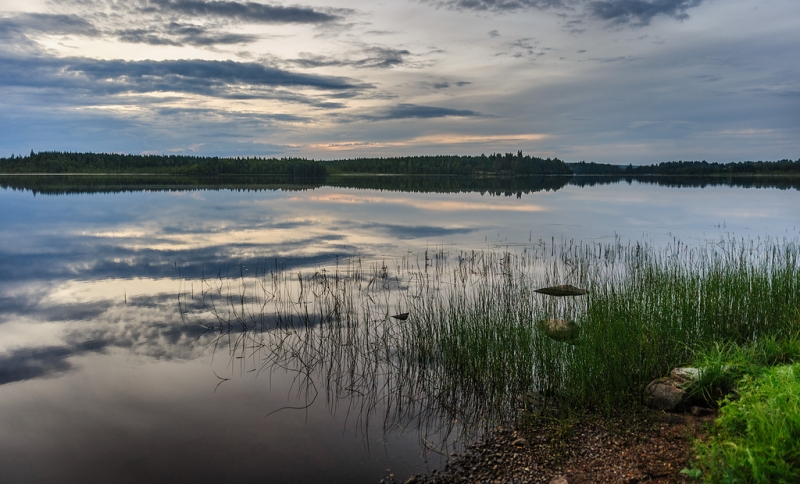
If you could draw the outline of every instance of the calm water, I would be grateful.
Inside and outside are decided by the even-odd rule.
[[[566,181],[457,183],[415,179],[286,185],[284,190],[269,184],[239,188],[184,184],[172,191],[154,182],[139,190],[140,180],[77,182],[68,178],[24,180],[18,177],[0,189],[0,482],[120,482],[163,481],[374,482],[391,475],[400,480],[443,464],[437,450],[458,449],[453,437],[419,429],[419,420],[397,421],[385,429],[386,401],[365,408],[326,393],[325,385],[316,385],[316,400],[296,372],[262,366],[261,352],[231,353],[229,342],[215,339],[178,310],[178,294],[201,287],[200,280],[272,267],[306,272],[356,259],[368,263],[424,257],[425,251],[518,250],[533,244],[564,240],[586,241],[643,240],[659,245],[678,239],[687,244],[700,244],[729,236],[795,238],[800,234],[800,191],[793,185],[755,188],[714,183],[690,187],[674,183]]]

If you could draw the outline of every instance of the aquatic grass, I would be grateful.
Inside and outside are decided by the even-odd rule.
[[[639,401],[642,389],[652,379],[666,374],[672,367],[691,362],[694,351],[721,342],[739,344],[790,334],[798,330],[797,309],[800,305],[798,290],[800,281],[796,246],[767,242],[758,247],[747,242],[725,241],[716,245],[699,248],[687,248],[681,244],[659,251],[638,244],[625,248],[605,268],[588,277],[590,293],[586,299],[584,317],[580,318],[582,330],[581,344],[572,353],[561,393],[567,406],[610,410],[617,406]]]
[[[254,274],[203,281],[203,290],[195,299],[185,298],[181,310],[215,335],[208,344],[236,351],[240,362],[245,355],[258,371],[295,371],[299,395],[314,395],[323,387],[332,412],[343,404],[367,426],[381,408],[384,428],[413,426],[446,436],[456,427],[472,433],[517,419],[520,395],[532,395],[560,413],[595,411],[608,413],[638,402],[645,384],[718,345],[744,345],[754,342],[775,343],[774,359],[792,349],[783,348],[783,340],[800,332],[800,271],[796,241],[728,239],[691,247],[676,241],[664,248],[642,243],[540,242],[517,250],[451,251],[442,248],[387,261],[364,261],[355,257],[304,274],[263,267]],[[537,328],[537,322],[551,318],[575,320],[579,328],[576,344],[553,340]],[[534,292],[538,288],[566,283],[589,290],[586,296],[558,298]],[[390,316],[409,312],[403,322]]]

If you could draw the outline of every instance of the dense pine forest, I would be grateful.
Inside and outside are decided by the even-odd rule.
[[[297,177],[319,177],[327,174],[323,164],[316,161],[298,158],[235,158],[201,157],[177,155],[136,155],[103,153],[31,152],[29,156],[13,156],[9,158],[0,158],[0,173],[48,173],[55,174],[74,173],[187,175],[203,176],[212,175],[289,175]]]
[[[800,158],[795,161],[787,159],[776,161],[748,161],[728,163],[709,163],[705,161],[677,161],[665,162],[655,165],[629,166],[581,162],[567,164],[572,172],[579,175],[611,175],[626,176],[657,175],[680,176],[759,175],[800,175]]]
[[[379,174],[464,175],[490,174],[495,175],[572,175],[571,171],[563,161],[556,159],[544,159],[516,153],[497,154],[476,156],[426,156],[391,158],[369,158],[319,161],[302,158],[275,158],[241,157],[229,158],[174,155],[139,155],[53,152],[32,153],[28,156],[12,156],[8,158],[0,158],[0,173],[49,173],[160,174],[204,176],[211,175],[284,175],[316,177],[332,174]]]
[[[55,174],[113,174],[218,176],[233,175],[275,175],[317,179],[332,175],[373,174],[410,175],[458,175],[465,176],[486,175],[501,176],[560,175],[673,176],[800,175],[800,160],[760,161],[748,161],[729,163],[709,163],[705,161],[672,161],[655,165],[627,166],[588,162],[566,163],[557,158],[542,158],[525,155],[521,152],[472,156],[417,156],[386,158],[364,158],[324,161],[302,158],[220,157],[205,157],[178,155],[139,155],[104,153],[36,152],[0,159],[0,174],[44,173]]]
[[[330,174],[413,174],[436,175],[481,175],[485,174],[500,175],[571,175],[572,173],[567,164],[558,159],[532,157],[519,152],[474,156],[415,156],[395,158],[366,158],[337,160],[325,162]]]

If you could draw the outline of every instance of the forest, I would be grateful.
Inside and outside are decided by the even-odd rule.
[[[325,165],[317,161],[300,158],[249,158],[235,157],[229,158],[176,155],[140,155],[101,153],[44,152],[36,153],[32,152],[27,156],[12,156],[8,158],[0,158],[0,173],[38,173],[61,174],[71,173],[92,174],[142,174],[206,176],[213,175],[286,175],[311,178],[324,177],[326,173]]]
[[[0,159],[0,174],[97,174],[223,176],[234,175],[276,175],[319,180],[329,175],[449,175],[472,176],[583,175],[606,175],[626,177],[655,176],[739,176],[743,175],[774,176],[800,176],[800,158],[795,161],[787,159],[776,161],[747,161],[727,163],[711,163],[704,161],[673,161],[650,165],[619,165],[590,162],[567,163],[557,158],[542,158],[523,154],[522,152],[473,156],[448,155],[342,159],[326,161],[302,158],[225,157],[207,157],[180,155],[139,155],[108,153],[36,152],[26,156],[16,155]]]
[[[795,161],[785,159],[777,161],[747,161],[727,163],[709,163],[705,161],[676,161],[664,162],[654,165],[628,166],[589,162],[567,163],[572,172],[578,175],[606,175],[629,176],[656,175],[683,176],[755,175],[800,175],[800,158]]]
[[[336,160],[325,162],[330,174],[413,174],[436,175],[571,175],[572,173],[567,164],[557,158],[542,158],[525,155],[520,151],[516,153],[511,153],[474,156],[415,156],[392,158],[365,158]]]
[[[518,153],[497,154],[474,156],[425,156],[390,158],[367,158],[321,161],[302,158],[216,157],[202,157],[178,155],[139,155],[103,153],[31,152],[29,156],[13,155],[8,158],[0,158],[0,174],[43,173],[55,174],[76,173],[188,175],[200,176],[223,175],[289,175],[313,178],[333,174],[462,175],[572,175],[569,167],[559,159],[544,159]]]

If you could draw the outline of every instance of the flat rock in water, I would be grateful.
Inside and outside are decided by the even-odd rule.
[[[549,287],[537,289],[534,292],[552,296],[557,296],[561,297],[566,296],[575,296],[584,295],[589,292],[571,285],[558,285]]]

